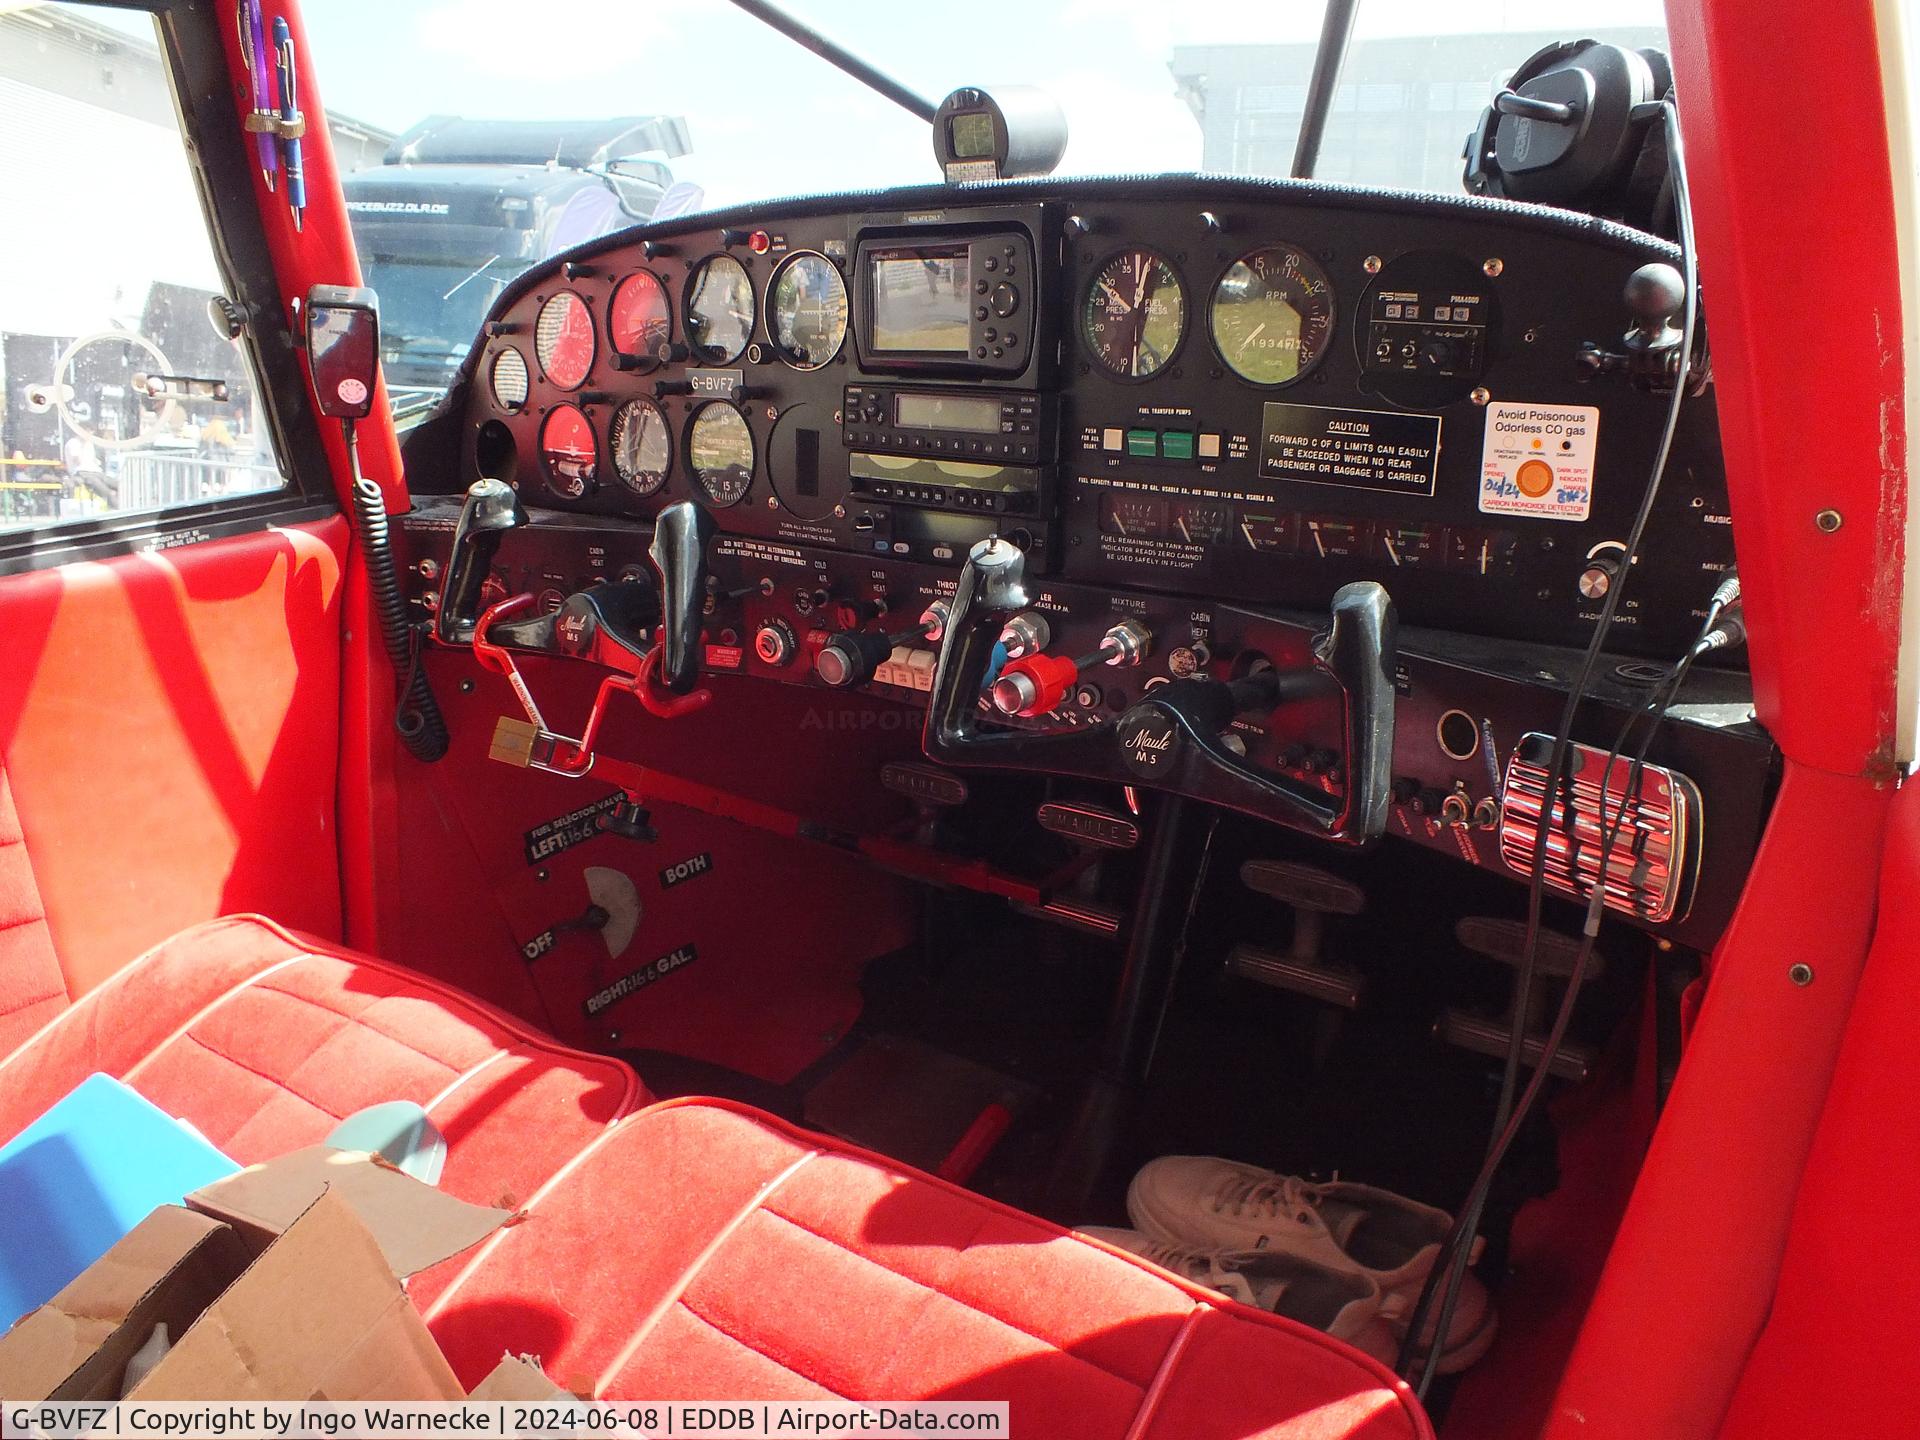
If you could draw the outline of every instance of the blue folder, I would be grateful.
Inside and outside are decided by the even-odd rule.
[[[186,1195],[240,1168],[198,1134],[110,1076],[95,1073],[0,1149],[0,1329],[46,1302],[157,1206],[180,1203]]]

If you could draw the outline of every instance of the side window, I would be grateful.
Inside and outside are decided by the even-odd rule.
[[[30,2],[0,9],[0,210],[9,216],[0,237],[0,535],[64,522],[98,520],[280,490],[285,485],[246,350],[214,328],[208,306],[224,289],[151,15],[103,6]]]

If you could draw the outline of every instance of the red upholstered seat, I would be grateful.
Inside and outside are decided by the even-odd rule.
[[[528,1213],[471,1253],[417,1277],[411,1289],[463,1380],[476,1382],[507,1348],[540,1354],[552,1375],[581,1392],[649,1399],[820,1398],[1010,1400],[1014,1433],[1107,1440],[1398,1440],[1432,1434],[1409,1392],[1375,1362],[1317,1332],[1235,1304],[1058,1227],[745,1108],[715,1101],[671,1101],[629,1115],[645,1094],[624,1064],[564,1049],[456,990],[247,916],[203,924],[168,941],[59,1014],[0,1063],[0,1140],[15,1132],[94,1070],[119,1076],[245,1163],[322,1139],[339,1118],[374,1102],[407,1097],[426,1106],[450,1141],[444,1188],[473,1201],[525,1203]]]
[[[425,1106],[449,1142],[443,1189],[474,1202],[524,1201],[564,1163],[647,1097],[630,1068],[613,1059],[569,1050],[463,993],[373,958],[295,934],[259,917],[240,915],[196,926],[168,940],[59,1013],[0,1062],[0,1140],[8,1138],[96,1070],[119,1077],[169,1112],[186,1119],[235,1160],[250,1164],[323,1139],[341,1117],[380,1101],[409,1098]]]
[[[1301,1440],[1430,1436],[1428,1422],[1406,1389],[1375,1362],[1317,1332],[1230,1302],[1053,1225],[745,1108],[715,1101],[669,1101],[637,1113],[599,1138],[533,1197],[526,1217],[438,1275],[427,1319],[463,1380],[476,1382],[507,1348],[538,1353],[555,1379],[583,1393],[638,1399],[1006,1399],[1014,1434],[1137,1440],[1279,1437]]]

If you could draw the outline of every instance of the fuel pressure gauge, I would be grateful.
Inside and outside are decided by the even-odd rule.
[[[1172,361],[1184,337],[1186,314],[1184,286],[1172,263],[1154,251],[1135,247],[1111,256],[1091,277],[1083,300],[1081,322],[1083,344],[1100,369],[1125,380],[1142,380],[1157,374]]]

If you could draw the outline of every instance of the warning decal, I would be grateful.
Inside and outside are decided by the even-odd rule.
[[[1439,416],[1268,402],[1264,405],[1259,472],[1263,478],[1353,487],[1426,497],[1435,493],[1441,423]]]
[[[1600,415],[1596,407],[1560,407],[1496,401],[1488,406],[1483,443],[1479,504],[1480,512],[1577,522],[1587,520],[1591,510],[1594,480],[1593,467]]]

